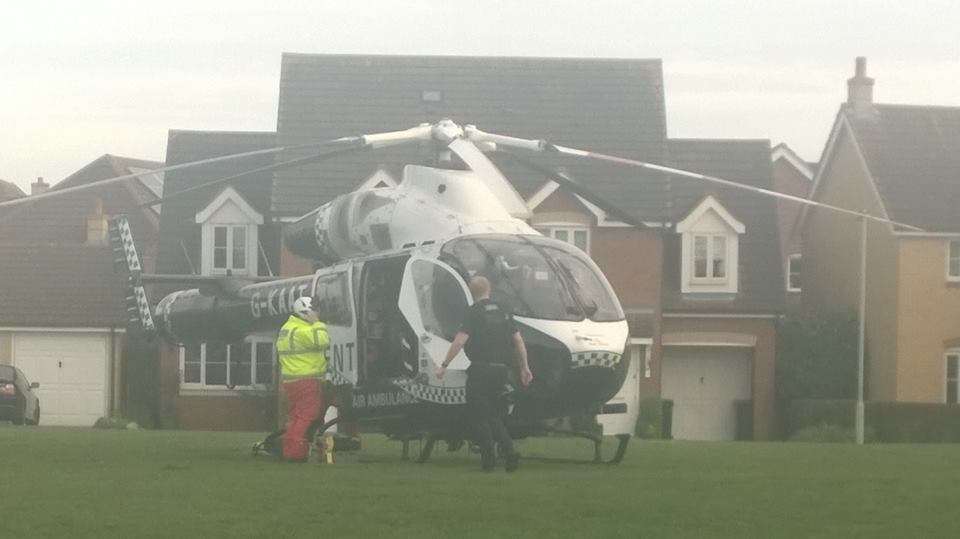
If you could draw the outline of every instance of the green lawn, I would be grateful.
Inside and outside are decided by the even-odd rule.
[[[960,445],[871,445],[867,446],[766,443],[694,443],[634,441],[623,463],[614,467],[526,460],[517,474],[481,474],[477,458],[462,451],[451,455],[440,446],[431,462],[424,465],[401,461],[399,445],[368,435],[364,457],[327,466],[283,464],[249,456],[250,445],[260,437],[256,434],[159,431],[102,431],[0,426],[0,537],[51,536],[199,537],[273,536],[352,537],[668,537],[957,537],[960,533]],[[592,454],[588,442],[565,439],[537,439],[520,442],[525,456],[586,457]]]

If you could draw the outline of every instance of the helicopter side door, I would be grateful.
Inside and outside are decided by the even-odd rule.
[[[355,385],[358,379],[357,336],[348,268],[338,269],[328,273],[321,274],[317,277],[314,287],[314,296],[317,300],[322,319],[326,325],[330,343],[327,354],[328,366],[328,375],[333,383]]]
[[[406,265],[399,297],[400,310],[416,334],[419,346],[418,362],[421,375],[425,373],[432,386],[462,386],[465,382],[465,369],[470,364],[462,350],[449,366],[450,374],[441,381],[436,380],[434,371],[442,362],[454,337],[461,326],[467,307],[472,303],[468,289],[460,275],[448,265],[435,259],[413,256]]]

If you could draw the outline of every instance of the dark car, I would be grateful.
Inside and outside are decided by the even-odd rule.
[[[40,404],[37,396],[32,390],[40,387],[38,383],[31,384],[18,368],[8,365],[0,365],[0,421],[10,421],[18,425],[26,424],[35,425],[39,424],[40,416]]]

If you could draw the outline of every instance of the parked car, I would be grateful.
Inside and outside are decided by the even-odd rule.
[[[32,391],[40,387],[38,383],[30,383],[19,368],[8,365],[0,365],[0,421],[11,421],[17,425],[27,424],[32,425],[38,425],[40,420],[40,406],[39,397]]]

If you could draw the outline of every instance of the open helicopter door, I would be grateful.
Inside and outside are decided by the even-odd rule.
[[[453,339],[460,327],[467,308],[471,303],[469,290],[460,275],[448,265],[435,259],[415,256],[408,261],[405,269],[399,299],[399,305],[401,312],[417,335],[419,355],[418,359],[421,378],[425,374],[430,386],[445,388],[461,388],[465,386],[468,361],[463,351],[452,361],[443,380],[436,380],[435,370],[442,362]]]

